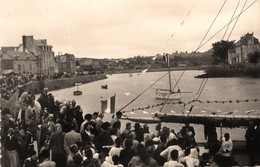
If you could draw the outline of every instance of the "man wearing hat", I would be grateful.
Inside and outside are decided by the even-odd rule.
[[[101,133],[95,137],[97,138],[94,139],[94,143],[96,147],[101,147],[99,148],[107,147],[111,147],[115,144],[114,143],[112,139],[110,134],[109,133],[110,127],[111,129],[111,124],[108,122],[104,122],[101,126]]]

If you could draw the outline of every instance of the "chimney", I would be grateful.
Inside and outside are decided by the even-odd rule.
[[[23,51],[24,52],[25,52],[26,46],[26,36],[24,34],[22,37]]]
[[[33,36],[27,36],[23,35],[22,38],[23,49],[24,53],[26,49],[29,51],[32,49],[27,47],[32,45],[28,44],[30,43],[33,43]]]

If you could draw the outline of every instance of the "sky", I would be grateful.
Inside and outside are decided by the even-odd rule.
[[[260,39],[260,0],[227,0],[122,0],[0,0],[0,46],[16,46],[22,43],[22,35],[33,35],[35,39],[47,39],[48,44],[53,46],[53,50],[56,56],[60,52],[73,54],[78,58],[82,57],[95,58],[127,58],[137,56],[153,56],[157,54],[168,53],[172,53],[178,51],[189,52],[197,50],[203,38],[206,34],[203,44],[222,28],[224,29],[197,51],[203,52],[211,49],[212,43],[222,40],[227,40],[230,33],[230,40],[234,40],[238,41],[242,35],[253,32],[256,38]],[[234,28],[235,19],[230,25],[225,36],[226,27],[224,28],[229,22],[234,12],[237,5],[238,5],[235,17],[239,14],[245,3],[245,8],[254,2],[256,2],[243,13],[240,16]],[[206,33],[223,4],[223,8],[219,14],[207,35]]]

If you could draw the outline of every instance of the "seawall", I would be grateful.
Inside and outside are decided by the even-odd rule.
[[[89,75],[76,77],[70,78],[63,78],[51,80],[46,80],[42,82],[43,86],[41,87],[47,87],[49,91],[54,90],[62,89],[70,87],[75,86],[75,83],[80,83],[85,84],[83,83],[88,83],[99,80],[105,79],[108,77],[104,74],[97,74],[95,75]],[[25,91],[29,89],[33,89],[34,93],[36,94],[40,93],[40,82],[38,81],[34,81],[27,84],[23,87],[23,91]]]

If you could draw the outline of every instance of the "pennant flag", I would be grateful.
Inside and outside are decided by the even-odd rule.
[[[175,33],[175,32],[170,36],[173,37]]]
[[[148,69],[148,68],[144,70],[143,69],[142,73],[146,73]]]
[[[158,56],[155,56],[151,59],[154,61],[157,57]]]
[[[101,112],[104,113],[104,112],[109,113],[114,113],[115,111],[115,95],[111,97],[106,100],[101,100]]]
[[[130,112],[132,114],[136,114],[134,112]]]
[[[181,23],[182,26],[184,23],[184,19]]]
[[[147,111],[143,111],[144,114],[148,114],[148,112]]]

